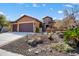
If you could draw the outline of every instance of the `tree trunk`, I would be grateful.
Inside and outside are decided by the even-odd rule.
[[[0,26],[0,33],[1,31],[3,27],[4,26]]]

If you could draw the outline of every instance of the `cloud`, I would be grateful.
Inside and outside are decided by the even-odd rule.
[[[30,7],[30,4],[23,3],[25,4],[22,6],[29,7]]]
[[[42,4],[43,7],[47,6],[45,5],[47,4]]]
[[[69,4],[67,4],[63,6],[67,7],[73,7],[73,6]]]
[[[57,19],[57,17],[53,17],[53,19]]]
[[[53,8],[50,8],[50,10],[53,10]]]
[[[25,7],[31,7],[29,5],[25,5]]]
[[[61,20],[64,18],[61,17],[57,19]]]
[[[26,14],[21,14],[20,17],[24,15]]]
[[[70,3],[74,5],[79,5],[79,3]]]
[[[62,20],[64,18],[62,17],[53,17],[54,20]]]
[[[3,11],[2,13],[0,10],[0,14],[5,15]]]
[[[59,10],[58,13],[61,14],[64,12],[61,10]]]
[[[25,4],[23,3],[14,3],[17,4]]]
[[[6,16],[9,21],[12,20],[10,16],[6,15]]]
[[[35,7],[40,7],[35,3],[33,3],[32,6]]]

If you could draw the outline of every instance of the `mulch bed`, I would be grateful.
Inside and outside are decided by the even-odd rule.
[[[50,43],[51,42],[48,43],[40,44],[36,47],[31,47],[31,46],[27,44],[25,40],[28,38],[26,37],[22,37],[24,38],[21,38],[10,43],[1,47],[0,48],[1,49],[2,49],[16,53],[21,54],[25,56],[69,56],[70,54],[58,52],[59,51],[53,50],[51,51],[48,47],[48,46]],[[41,52],[38,53],[35,53],[36,50],[37,52],[37,50]],[[29,51],[30,48],[31,51]],[[39,50],[43,50],[41,51]]]

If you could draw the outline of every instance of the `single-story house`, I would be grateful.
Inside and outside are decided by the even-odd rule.
[[[37,27],[39,30],[41,27],[42,22],[35,18],[30,16],[24,15],[23,16],[16,20],[17,21],[11,22],[12,31],[15,32],[36,32]]]

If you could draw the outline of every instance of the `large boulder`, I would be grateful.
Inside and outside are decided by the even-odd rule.
[[[36,37],[36,41],[38,45],[39,44],[43,43],[42,37]]]
[[[63,37],[63,33],[59,32],[55,32],[54,34],[49,37],[54,41],[52,42],[63,42],[64,38]]]
[[[27,40],[27,43],[33,47],[37,46],[37,43],[35,39],[33,38],[29,40]]]
[[[26,42],[33,47],[37,46],[37,44],[42,44],[43,42],[43,40],[41,36],[39,35],[28,35],[28,40]]]

